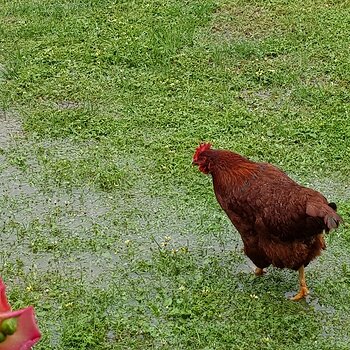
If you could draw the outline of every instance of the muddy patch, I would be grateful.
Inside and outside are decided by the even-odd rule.
[[[83,108],[84,106],[85,105],[81,103],[76,101],[63,100],[56,103],[56,108],[58,108],[60,110],[67,110]]]
[[[18,135],[22,132],[22,128],[21,123],[17,117],[14,114],[0,109],[0,148],[4,148],[10,143],[14,136]],[[0,68],[0,76],[1,74],[1,66]]]
[[[286,107],[290,108],[292,107],[296,109],[299,107],[295,106],[291,98],[292,92],[289,90],[282,91],[278,90],[274,91],[269,89],[254,91],[256,90],[248,90],[244,89],[239,93],[238,98],[245,103],[250,111],[254,111],[258,110],[260,111],[265,110],[270,111],[279,110]]]
[[[276,19],[284,15],[281,10],[249,4],[245,5],[226,4],[216,11],[212,27],[212,34],[219,39],[228,41],[235,40],[260,40],[274,34],[278,34],[284,32],[286,29],[283,23],[276,22]]]

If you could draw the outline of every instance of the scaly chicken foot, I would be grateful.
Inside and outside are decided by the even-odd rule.
[[[295,296],[290,299],[293,301],[297,301],[305,297],[309,294],[309,291],[306,285],[305,276],[305,272],[304,265],[303,265],[298,269],[299,275],[299,281],[300,287],[299,291]]]
[[[261,276],[267,272],[261,268],[257,267],[256,267],[254,272],[256,276]]]

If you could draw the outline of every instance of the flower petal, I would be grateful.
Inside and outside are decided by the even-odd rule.
[[[0,277],[0,312],[5,312],[11,310],[11,308],[7,300],[6,293],[6,289],[5,285]]]
[[[0,313],[0,321],[12,317],[17,317],[17,328],[16,332],[12,335],[8,335],[4,341],[0,345],[0,350],[29,350],[40,339],[41,335],[36,323],[33,306],[26,307],[28,308],[15,311],[3,313]]]

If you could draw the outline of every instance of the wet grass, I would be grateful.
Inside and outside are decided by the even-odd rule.
[[[16,308],[34,304],[43,337],[37,349],[348,349],[350,324],[350,233],[348,223],[327,238],[328,250],[306,269],[311,293],[310,299],[296,303],[287,300],[285,295],[297,289],[297,276],[294,272],[270,269],[264,278],[253,278],[248,263],[242,255],[240,239],[214,200],[210,179],[191,168],[191,157],[194,149],[201,140],[212,141],[216,147],[233,149],[254,159],[273,162],[303,183],[320,190],[337,203],[345,221],[349,220],[350,125],[349,120],[349,15],[347,2],[325,1],[176,1],[31,1],[2,2],[0,15],[0,183],[1,275],[7,284],[11,305]]]

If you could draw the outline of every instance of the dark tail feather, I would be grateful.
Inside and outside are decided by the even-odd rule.
[[[332,229],[334,229],[338,227],[340,222],[341,222],[341,218],[339,217],[335,217],[330,215],[326,215],[324,218],[324,221],[327,227],[327,232],[328,232]]]
[[[328,205],[324,204],[320,204],[319,202],[313,201],[309,201],[306,208],[306,213],[311,216],[314,217],[324,218],[323,219],[325,226],[325,231],[328,232],[333,229],[337,228],[341,222],[343,222],[342,218],[336,213],[336,209],[337,207],[335,203],[329,203]]]
[[[328,229],[325,231],[329,232],[331,229],[336,228],[338,227],[341,222],[343,222],[342,218],[338,215],[339,214],[333,215],[328,214],[324,217],[324,221]],[[331,208],[336,212],[337,210],[337,205],[333,202],[331,202],[327,205]]]
[[[329,208],[330,207],[335,211],[337,211],[337,207],[336,203],[332,202],[331,202],[329,203],[328,204]]]

